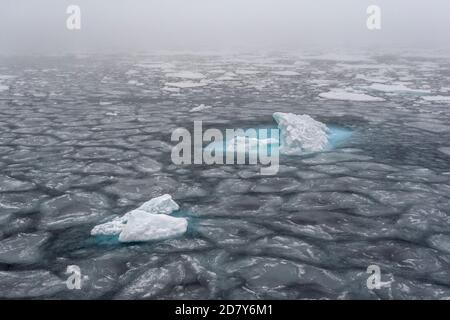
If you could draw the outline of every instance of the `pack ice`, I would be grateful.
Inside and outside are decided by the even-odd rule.
[[[293,154],[322,151],[328,146],[328,136],[329,130],[325,124],[315,120],[308,115],[298,115],[291,113],[284,113],[276,112],[272,116],[278,124],[280,131],[280,152],[286,154]]]
[[[187,229],[187,220],[184,218],[177,218],[168,215],[179,209],[178,204],[172,200],[170,195],[166,194],[156,198],[154,198],[143,204],[138,208],[127,213],[124,216],[116,218],[109,222],[95,226],[91,231],[91,235],[96,236],[100,235],[113,236],[118,235],[119,242],[137,242],[166,239],[184,234]]]

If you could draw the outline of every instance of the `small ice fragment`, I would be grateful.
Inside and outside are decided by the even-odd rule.
[[[155,214],[170,214],[175,211],[180,209],[177,203],[173,201],[171,196],[169,194],[165,194],[165,195],[155,198],[151,199],[151,200],[146,202],[140,206],[137,210],[140,210]]]
[[[422,89],[412,89],[407,87],[403,84],[402,83],[392,84],[387,84],[375,83],[367,87],[368,89],[385,92],[401,92],[422,93],[430,93],[430,90]]]
[[[203,104],[200,105],[191,109],[190,112],[196,112],[206,110],[212,108],[211,106],[207,106]]]
[[[319,94],[319,97],[332,100],[356,101],[365,102],[371,102],[384,101],[384,99],[382,98],[372,96],[362,93],[356,92],[352,92],[341,89],[334,89],[330,91],[322,93]]]
[[[167,82],[165,85],[169,87],[182,88],[193,88],[207,86],[208,84],[209,83],[205,81],[201,82],[185,81],[181,81],[183,82]]]
[[[123,217],[118,217],[109,222],[95,226],[91,231],[91,235],[95,236],[99,235],[114,236],[119,235],[119,241],[124,242],[145,241],[163,239],[183,234],[187,228],[187,220],[184,218],[176,218],[167,215],[179,209],[179,206],[172,199],[170,195],[166,194],[156,198],[154,198],[143,204],[138,208],[127,213]]]
[[[184,79],[197,80],[204,79],[205,77],[203,74],[194,72],[186,71],[181,71],[183,72],[172,73],[166,74],[166,77],[173,78],[179,78]]]

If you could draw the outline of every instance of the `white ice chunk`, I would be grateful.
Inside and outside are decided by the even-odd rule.
[[[177,218],[162,214],[149,214],[148,212],[140,210],[134,210],[133,213],[129,217],[127,222],[119,236],[119,241],[124,242],[131,242],[146,241],[166,239],[184,234],[187,229],[187,220],[183,218]]]
[[[127,213],[124,216],[116,218],[109,222],[97,226],[92,229],[91,235],[105,235],[112,236],[119,235],[119,241],[125,242],[138,241],[144,241],[160,239],[180,235],[186,231],[187,224],[187,220],[183,218],[174,218],[167,215],[180,208],[172,199],[170,195],[166,194],[156,198],[154,198],[143,204],[138,208]]]
[[[151,200],[146,202],[140,206],[137,210],[140,210],[145,211],[149,213],[156,214],[170,214],[174,211],[179,210],[179,207],[177,203],[173,201],[171,196],[169,194],[165,194],[165,195],[155,198],[151,199]]]
[[[183,72],[171,73],[170,73],[165,76],[172,78],[179,78],[184,79],[197,80],[204,79],[205,77],[203,74],[194,72],[186,71],[181,71]]]
[[[367,87],[368,89],[380,91],[385,92],[401,92],[422,93],[428,93],[432,92],[430,90],[422,89],[414,89],[406,87],[405,85],[401,83],[395,84],[387,84],[375,83]]]
[[[307,115],[298,115],[291,113],[284,113],[276,112],[272,116],[278,124],[280,131],[281,153],[288,154],[292,154],[308,152],[317,152],[323,150],[328,144],[328,138],[327,134],[329,130],[326,125],[318,121]]]
[[[180,92],[180,88],[163,87],[162,90],[165,91],[169,92],[178,93]]]
[[[205,110],[212,108],[211,106],[207,106],[203,104],[200,105],[191,109],[190,112],[197,112]]]
[[[333,90],[319,94],[320,97],[323,98],[333,100],[355,101],[366,102],[371,102],[384,101],[384,99],[383,98],[371,96],[363,93],[356,92],[352,92],[341,89],[333,89]]]
[[[193,88],[207,86],[208,84],[209,83],[205,81],[201,82],[185,81],[181,81],[183,82],[167,82],[165,85],[169,87],[182,88],[180,89],[187,88]]]

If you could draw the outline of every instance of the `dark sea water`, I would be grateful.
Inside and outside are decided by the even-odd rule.
[[[350,59],[336,57],[277,55],[195,55],[7,57],[0,58],[0,298],[94,298],[279,299],[321,298],[338,299],[412,299],[450,298],[450,101],[428,101],[426,97],[450,96],[450,58],[383,56]],[[279,173],[274,176],[259,176],[259,166],[239,165],[174,165],[171,160],[171,133],[178,127],[193,128],[193,120],[202,120],[205,128],[274,127],[273,112],[305,113],[331,127],[348,129],[353,134],[333,149],[318,153],[294,156],[281,155]],[[182,209],[174,215],[188,218],[189,226],[185,236],[153,242],[124,244],[111,237],[92,237],[89,232],[94,226],[133,209],[152,198],[166,193],[171,194]],[[321,98],[319,94],[336,89],[378,97],[383,101],[334,100]],[[81,290],[68,290],[66,268],[71,265],[79,266],[83,278]],[[370,291],[366,284],[369,265],[378,265],[381,271],[382,288]],[[204,79],[182,79],[173,74],[182,71],[201,73]],[[377,83],[392,86],[382,91],[369,86]],[[198,112],[189,112],[202,104],[212,107]],[[412,90],[397,90],[400,84]]]

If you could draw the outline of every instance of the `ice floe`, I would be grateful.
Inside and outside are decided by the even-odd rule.
[[[207,86],[209,83],[205,81],[198,82],[188,81],[183,81],[179,82],[168,82],[164,84],[169,87],[173,87],[182,89],[187,88],[194,88]]]
[[[368,86],[366,87],[367,89],[385,92],[398,92],[419,93],[429,93],[432,91],[425,89],[413,89],[408,87],[401,83],[395,84],[387,84],[375,83]]]
[[[177,78],[193,80],[200,80],[205,78],[205,76],[203,74],[195,72],[185,71],[181,71],[183,72],[172,73],[166,74],[166,77],[173,78]]]
[[[287,71],[274,71],[271,73],[277,75],[282,76],[296,76],[300,74],[298,72],[286,70]]]
[[[190,112],[197,112],[205,110],[212,108],[211,106],[207,106],[207,105],[202,104],[198,106],[191,109]]]
[[[450,96],[445,96],[439,95],[437,96],[423,96],[422,99],[427,101],[434,102],[445,102],[450,103]]]
[[[385,100],[383,98],[371,96],[364,93],[348,91],[343,89],[334,89],[330,91],[322,93],[319,94],[319,97],[332,100],[356,101],[365,102],[380,102]]]
[[[280,152],[286,154],[294,154],[308,152],[315,152],[324,150],[328,144],[328,129],[326,125],[314,119],[307,115],[298,115],[291,113],[284,113],[276,112],[272,116],[278,124],[280,131]]]
[[[138,208],[127,213],[124,216],[116,218],[109,222],[97,226],[92,229],[91,235],[119,236],[119,242],[133,242],[157,240],[164,239],[181,235],[185,233],[187,229],[187,220],[184,218],[178,218],[167,215],[180,208],[173,200],[170,195],[166,194],[156,198],[154,198],[143,204]]]

